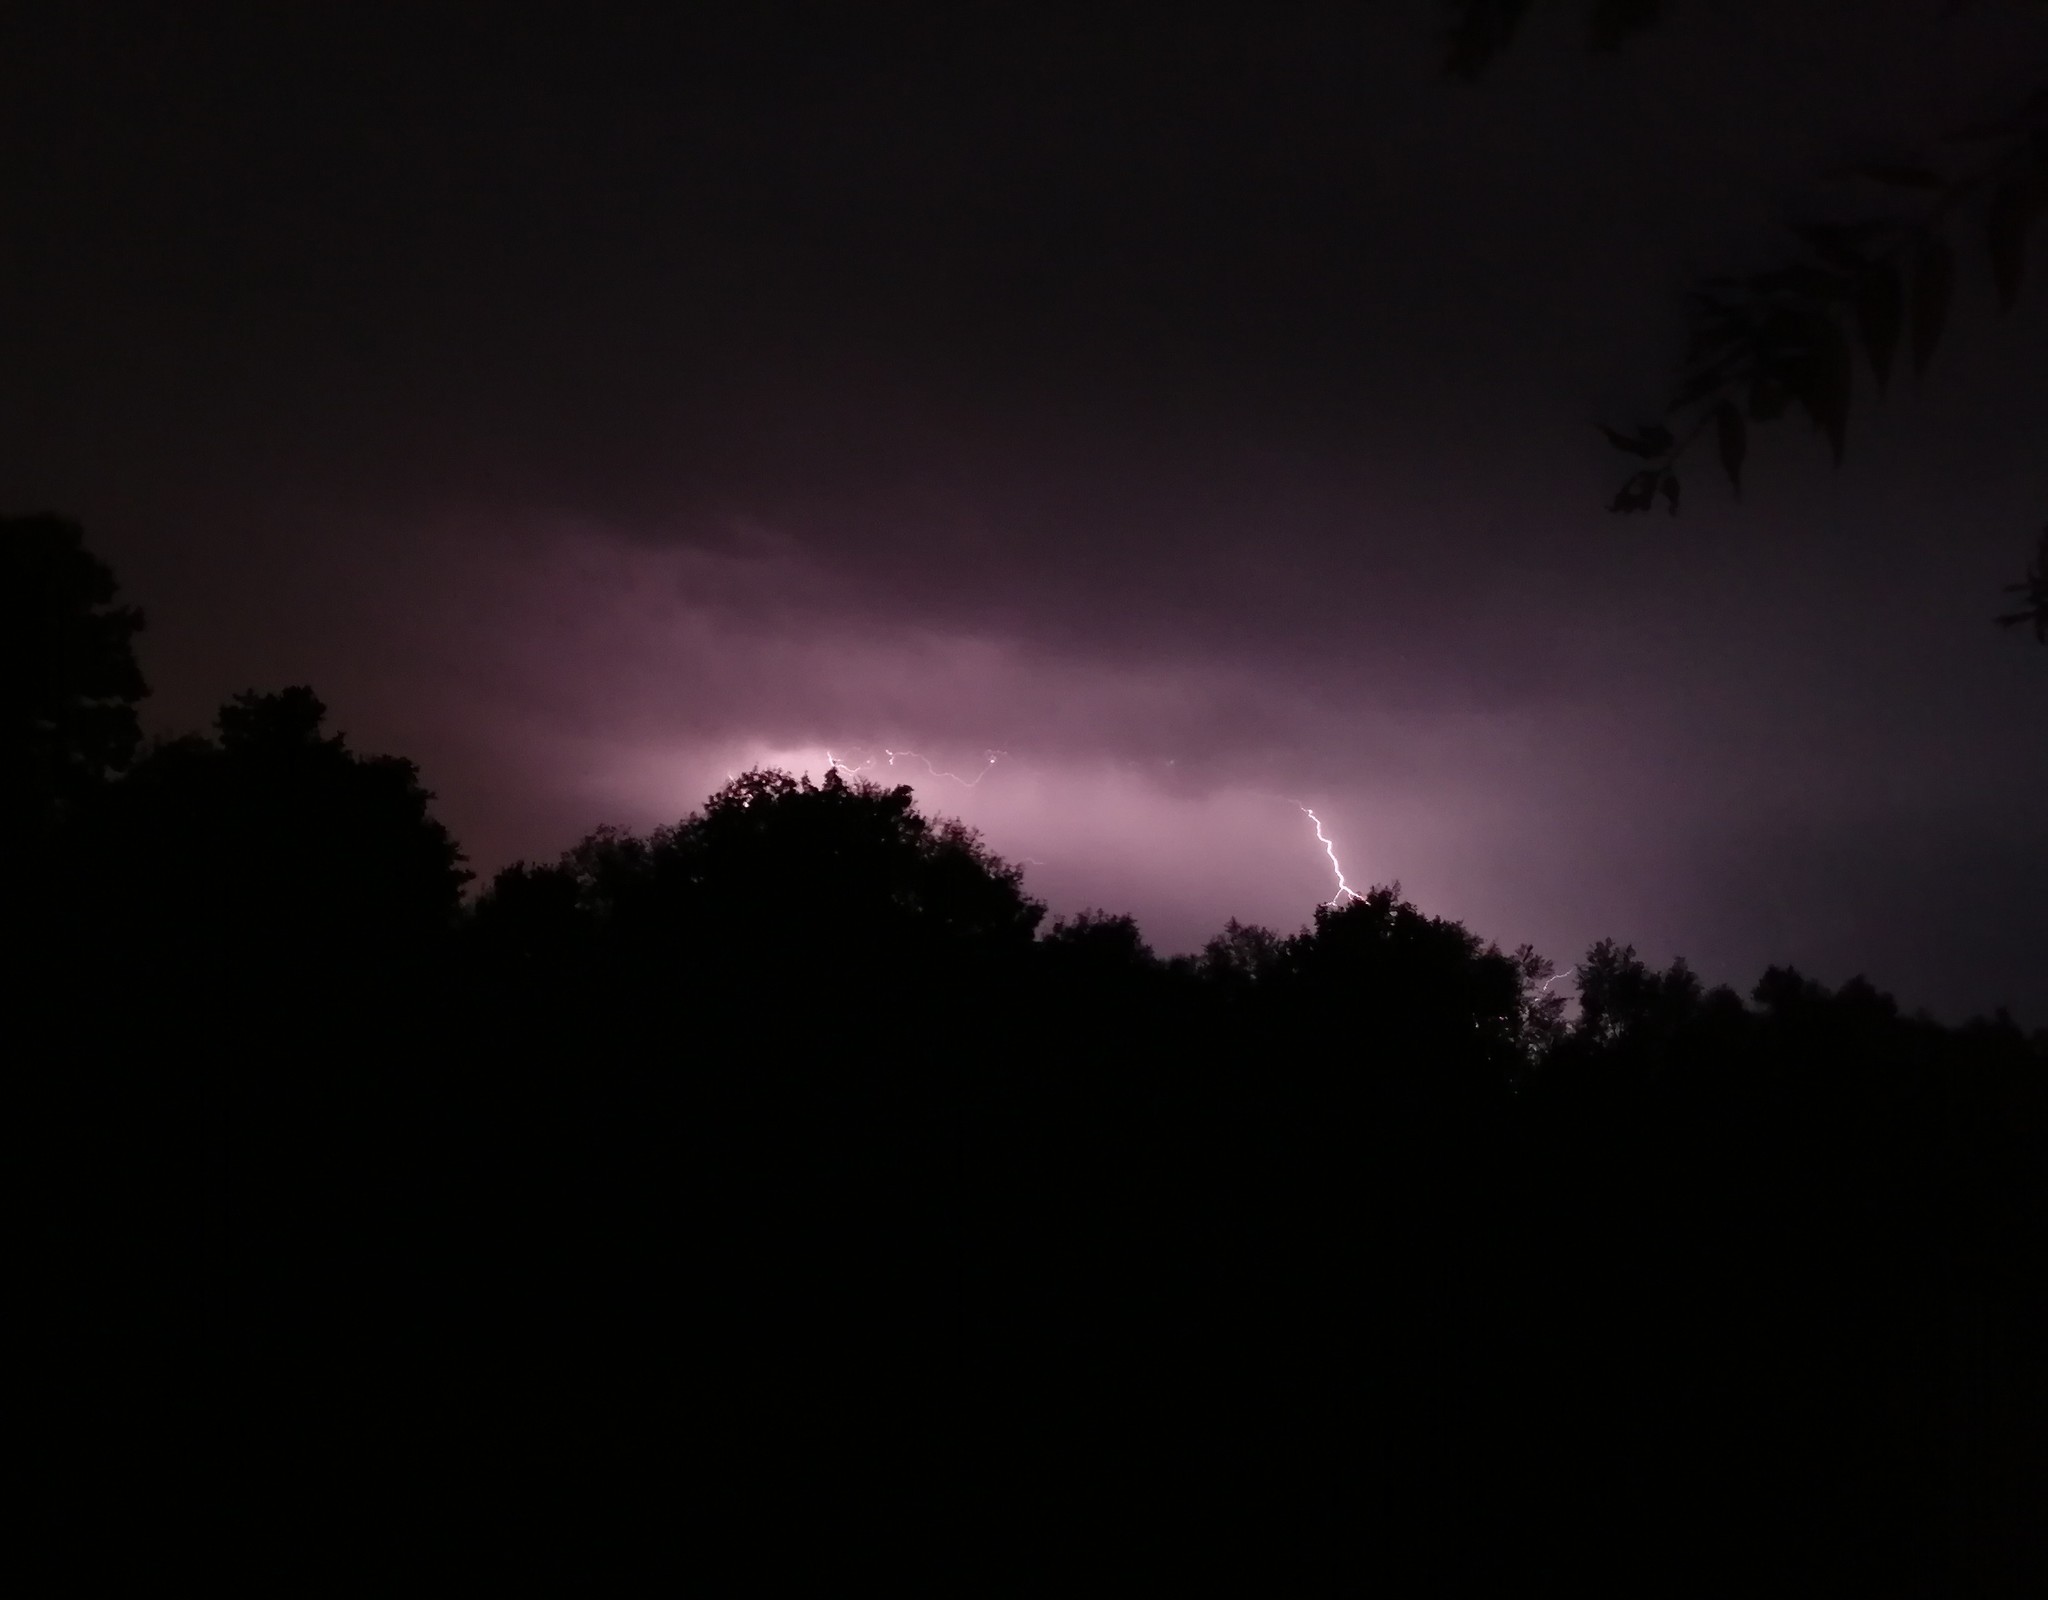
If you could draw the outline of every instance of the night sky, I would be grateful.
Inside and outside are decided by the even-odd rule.
[[[1479,84],[1441,74],[1443,10],[1427,0],[1344,6],[350,4],[8,7],[0,28],[0,508],[70,513],[146,610],[152,729],[188,730],[235,690],[311,682],[356,746],[413,756],[478,870],[555,854],[596,824],[675,821],[739,767],[868,761],[979,828],[1053,908],[1130,910],[1163,953],[1193,948],[1231,917],[1295,928],[1335,886],[1301,803],[1323,818],[1353,885],[1396,880],[1424,908],[1567,962],[1602,935],[1746,987],[1774,961],[1836,983],[1857,972],[1948,1017],[2001,1004],[2048,1022],[2048,650],[1992,624],[2048,510],[2048,263],[2003,319],[1976,253],[1926,384],[1860,392],[1842,469],[1800,421],[1760,430],[1743,501],[1697,470],[1678,519],[1606,513],[1625,466],[1594,425],[1647,421],[1676,371],[1683,291],[1701,275],[1769,262],[1783,222],[1830,202],[1829,172],[2007,108],[2048,71],[2048,9],[2012,0],[1671,0],[1666,22],[1613,55],[1586,50],[1581,4],[1544,8]]]

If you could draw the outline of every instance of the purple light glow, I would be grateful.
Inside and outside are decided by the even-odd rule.
[[[860,71],[787,72],[788,31],[755,34],[751,8],[675,8],[627,52],[599,24],[525,31],[494,21],[488,62],[435,18],[394,21],[415,49],[356,48],[305,7],[272,24],[162,31],[125,66],[28,7],[0,106],[22,165],[0,284],[19,308],[0,373],[0,503],[73,513],[152,619],[142,645],[157,732],[192,730],[241,689],[312,683],[356,745],[415,757],[478,871],[559,853],[595,826],[673,823],[744,765],[856,766],[979,828],[1053,908],[1130,911],[1158,950],[1194,950],[1232,917],[1285,929],[1377,882],[1508,947],[1530,941],[1562,966],[1603,936],[1740,984],[1777,962],[1837,983],[1860,971],[1910,1005],[2048,1016],[2048,761],[2041,652],[1990,625],[2048,507],[2040,374],[2048,369],[2048,298],[2030,291],[2006,317],[1973,268],[1926,385],[1860,397],[1842,470],[1795,429],[1759,429],[1744,504],[1696,473],[1679,519],[1608,518],[1614,456],[1589,422],[1647,418],[1665,393],[1687,285],[1778,249],[1777,209],[1828,199],[1825,174],[1876,142],[1911,150],[2025,95],[2045,44],[2041,8],[1676,6],[1624,63],[1534,22],[1484,86],[1443,80],[1437,7],[1195,8],[1136,61],[1120,28],[1046,29],[1010,8],[957,8],[921,52],[833,36]],[[477,93],[452,99],[426,64],[447,58]]]

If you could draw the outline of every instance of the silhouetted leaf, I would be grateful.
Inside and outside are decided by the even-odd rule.
[[[1530,0],[1461,0],[1461,11],[1450,28],[1445,67],[1447,74],[1469,80],[1477,78],[1511,39],[1530,6]]]
[[[1854,281],[1848,274],[1811,264],[1799,264],[1757,275],[1752,281],[1753,290],[1760,295],[1787,295],[1803,299],[1842,300],[1850,294]]]
[[[1734,490],[1740,494],[1742,472],[1748,447],[1748,429],[1741,412],[1732,402],[1724,401],[1716,408],[1715,419],[1720,460]]]
[[[1954,285],[1954,253],[1945,239],[1935,236],[1928,241],[1918,263],[1912,289],[1911,314],[1911,338],[1915,377],[1925,372],[1944,325]]]
[[[1724,389],[1731,381],[1731,363],[1724,359],[1693,373],[1674,392],[1671,402],[1671,409],[1680,410],[1694,405]]]
[[[1660,469],[1651,468],[1632,474],[1610,503],[1610,511],[1624,514],[1648,511],[1653,505],[1661,475]]]
[[[1872,264],[1859,285],[1856,303],[1857,324],[1863,347],[1880,391],[1887,385],[1904,324],[1904,289],[1900,269],[1895,260],[1888,259]]]
[[[1594,50],[1614,50],[1634,34],[1655,24],[1661,9],[1661,0],[1596,0],[1589,19],[1590,44]]]
[[[1845,333],[1832,317],[1816,316],[1811,323],[1807,349],[1797,368],[1797,397],[1829,440],[1837,465],[1845,452],[1846,428],[1853,386],[1853,350]]]
[[[1776,364],[1798,357],[1811,341],[1811,326],[1815,313],[1809,308],[1781,304],[1763,318],[1756,331],[1754,343],[1758,358],[1767,364]]]
[[[1689,326],[1697,355],[1710,348],[1738,341],[1744,336],[1753,319],[1753,312],[1747,304],[1733,304],[1696,289],[1690,295]]]
[[[1995,284],[2001,309],[2009,311],[2017,301],[2023,277],[2026,239],[2036,211],[2031,185],[2024,179],[2015,179],[2002,186],[1992,200],[1987,220],[1987,236]]]
[[[1616,448],[1636,456],[1647,459],[1665,455],[1672,449],[1675,440],[1669,429],[1661,425],[1654,425],[1644,428],[1634,438],[1602,424],[1602,431]]]
[[[1687,357],[1688,363],[1697,363],[1719,355],[1744,341],[1749,332],[1747,322],[1727,319],[1696,320],[1688,336]]]
[[[1667,502],[1669,513],[1674,516],[1678,513],[1681,493],[1680,481],[1674,472],[1666,470],[1661,478],[1659,486]]]
[[[2024,597],[2027,603],[2022,610],[2001,616],[1997,620],[2005,626],[2033,626],[2037,641],[2048,643],[2048,526],[2044,526],[2034,558],[2023,581],[2007,586],[2007,592]]]

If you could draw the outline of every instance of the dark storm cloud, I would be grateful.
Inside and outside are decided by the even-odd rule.
[[[1560,957],[1609,932],[1738,976],[1776,958],[1838,975],[1881,962],[1908,998],[1971,1006],[2028,993],[2025,961],[1969,957],[2038,936],[2043,670],[1983,623],[2044,505],[2041,297],[2004,325],[1965,302],[1928,396],[1859,415],[1850,469],[1831,480],[1798,437],[1767,441],[1739,516],[1702,479],[1686,518],[1646,529],[1599,513],[1614,465],[1589,424],[1629,418],[1664,386],[1677,291],[1696,273],[1746,264],[1842,158],[1893,151],[2007,99],[2048,54],[2039,19],[1999,6],[1947,20],[1932,3],[1701,4],[1615,58],[1588,56],[1564,24],[1532,32],[1476,89],[1437,77],[1432,6],[616,7],[57,8],[7,24],[0,402],[7,500],[75,509],[154,613],[150,662],[171,724],[245,683],[312,678],[362,736],[416,753],[481,860],[554,849],[591,821],[673,815],[739,758],[901,742],[968,764],[1002,746],[1001,782],[932,791],[1047,863],[1049,894],[1131,906],[1170,948],[1238,913],[1294,921],[1329,887],[1280,795],[1313,794],[1378,877],[1504,938],[1536,937]]]

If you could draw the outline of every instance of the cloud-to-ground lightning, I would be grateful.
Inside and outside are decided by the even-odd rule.
[[[1335,843],[1325,831],[1322,821],[1313,808],[1292,796],[1267,795],[1273,799],[1294,805],[1311,821],[1316,839],[1325,853],[1336,881],[1335,893],[1321,905],[1334,909],[1348,902],[1365,900],[1366,896],[1350,885],[1336,851]],[[994,748],[983,750],[984,766],[971,777],[938,768],[929,758],[918,752],[881,747],[885,764],[894,768],[899,761],[921,763],[930,775],[950,781],[966,788],[976,788],[1008,751]],[[874,770],[879,763],[872,754],[857,762],[843,759],[828,748],[825,752],[826,768],[852,775]],[[1038,864],[1033,858],[1025,857],[1023,861]]]
[[[1330,899],[1320,903],[1324,908],[1333,909],[1347,902],[1362,902],[1368,897],[1349,884],[1336,852],[1334,841],[1325,833],[1321,819],[1310,805],[1295,796],[1262,791],[1250,791],[1261,798],[1292,805],[1308,817],[1313,826],[1315,838],[1322,847],[1331,867],[1336,883],[1336,890]]]
[[[1327,908],[1335,908],[1347,898],[1360,902],[1366,897],[1349,885],[1331,839],[1324,833],[1321,821],[1312,808],[1297,801],[1295,803],[1312,822],[1317,840],[1323,846],[1336,878],[1337,890],[1330,900],[1322,903]]]

